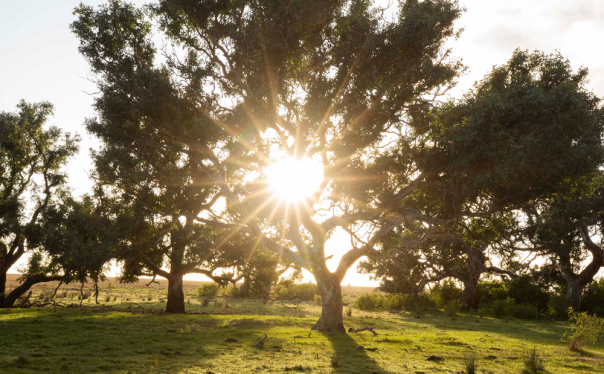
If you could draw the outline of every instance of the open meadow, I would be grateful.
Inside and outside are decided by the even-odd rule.
[[[479,373],[522,373],[526,354],[533,349],[540,353],[548,373],[604,373],[604,344],[600,343],[580,352],[570,352],[562,338],[569,325],[565,322],[483,318],[461,314],[451,318],[443,312],[429,312],[420,316],[410,312],[364,311],[352,307],[350,316],[344,316],[346,328],[372,327],[378,335],[369,332],[324,334],[309,330],[320,314],[320,307],[309,303],[300,304],[296,309],[287,308],[279,302],[264,302],[254,299],[217,298],[204,305],[194,292],[201,282],[186,282],[187,315],[170,315],[162,312],[165,301],[165,281],[145,288],[144,283],[124,286],[110,280],[102,284],[98,305],[88,296],[78,308],[79,288],[69,286],[58,291],[56,300],[65,306],[0,310],[0,373],[90,372],[127,373],[283,373],[287,372],[334,373],[463,373],[466,358],[475,357]],[[53,283],[33,288],[32,300],[44,300],[53,290]],[[359,287],[343,287],[347,301],[351,305],[357,295],[372,289]],[[88,286],[84,291],[85,295],[92,291]],[[262,345],[256,343],[267,335]]]

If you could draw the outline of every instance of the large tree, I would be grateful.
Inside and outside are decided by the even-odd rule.
[[[553,196],[547,199],[537,199],[532,201],[523,209],[524,217],[516,241],[512,242],[515,250],[522,252],[529,252],[548,258],[552,263],[556,264],[562,277],[566,282],[566,298],[567,306],[579,309],[583,292],[586,286],[593,281],[596,275],[604,265],[604,248],[602,242],[602,230],[604,222],[604,189],[602,183],[602,174],[599,170],[595,175],[577,179],[570,183],[572,187],[566,194]]]
[[[29,104],[23,101],[18,104],[17,113],[0,112],[0,308],[11,307],[19,297],[37,283],[68,279],[69,275],[59,265],[47,267],[41,265],[45,263],[40,252],[32,256],[28,269],[21,279],[21,284],[6,294],[7,271],[29,251],[37,249],[44,253],[45,246],[37,247],[41,237],[41,221],[43,215],[62,193],[66,186],[65,164],[77,151],[77,138],[64,134],[56,127],[47,125],[48,118],[52,113],[52,105],[48,103]]]
[[[602,137],[604,130],[604,112],[600,99],[586,88],[588,69],[573,71],[569,62],[559,54],[547,55],[543,53],[517,50],[507,64],[497,67],[460,100],[445,105],[425,118],[425,122],[431,127],[435,146],[427,150],[426,165],[447,165],[458,182],[458,193],[483,207],[467,215],[474,218],[489,217],[495,212],[505,212],[511,219],[510,224],[500,228],[501,247],[510,257],[519,251],[540,252],[545,255],[554,254],[569,284],[568,297],[570,305],[578,305],[583,287],[591,280],[602,264],[603,252],[590,238],[599,231],[600,199],[596,179],[604,158]],[[580,274],[574,273],[586,252],[591,252],[593,260]]]
[[[82,5],[76,9],[78,20],[71,26],[82,42],[80,50],[97,76],[100,93],[95,104],[99,117],[88,124],[88,128],[105,141],[106,150],[123,149],[108,163],[127,172],[136,166],[121,157],[129,152],[151,164],[178,155],[176,165],[189,164],[192,177],[203,172],[205,185],[199,186],[200,192],[213,189],[224,197],[227,205],[221,219],[205,217],[203,223],[242,232],[296,265],[309,270],[315,278],[323,301],[322,315],[314,328],[323,331],[343,331],[341,282],[348,269],[363,256],[377,249],[378,239],[404,220],[427,220],[420,211],[400,204],[429,177],[420,173],[414,160],[403,154],[396,176],[373,162],[393,137],[408,145],[426,140],[406,126],[412,117],[419,117],[432,108],[433,100],[450,88],[463,68],[444,46],[447,39],[457,36],[453,24],[463,11],[455,0],[401,1],[391,14],[367,0],[308,0],[216,1],[162,0],[148,7],[168,44],[159,60],[151,37],[153,24],[142,11],[116,0],[96,9]],[[266,187],[266,167],[286,157],[315,160],[322,167],[323,179],[313,194],[293,202],[275,197]],[[334,272],[328,268],[325,246],[331,232],[339,226],[352,235],[352,246],[343,255]],[[180,179],[180,187],[196,185]]]
[[[384,251],[376,256],[371,256],[359,265],[359,269],[380,281],[380,289],[387,292],[419,294],[429,284],[448,278],[454,278],[463,284],[461,299],[462,309],[478,308],[478,301],[476,291],[481,276],[488,274],[500,274],[516,279],[516,274],[508,268],[514,268],[514,262],[502,261],[506,267],[495,266],[494,261],[501,259],[497,245],[501,237],[499,230],[505,231],[502,226],[509,222],[504,219],[473,219],[454,230],[455,225],[449,225],[447,235],[414,235],[426,238],[415,245],[413,240],[406,240],[396,229],[383,239]]]

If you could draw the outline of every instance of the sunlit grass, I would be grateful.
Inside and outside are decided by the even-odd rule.
[[[369,332],[354,334],[322,334],[309,330],[320,314],[320,308],[310,303],[301,304],[297,309],[289,309],[279,303],[248,299],[221,298],[203,306],[201,298],[194,295],[197,284],[185,284],[188,315],[167,315],[162,313],[165,303],[165,285],[119,285],[113,281],[111,289],[106,281],[102,285],[98,306],[91,297],[83,301],[82,308],[77,307],[79,290],[76,285],[68,286],[57,300],[68,307],[33,309],[0,310],[0,373],[70,372],[75,373],[103,372],[116,373],[270,373],[298,372],[327,373],[457,373],[464,371],[464,360],[470,356],[475,357],[479,373],[520,373],[524,368],[524,357],[534,348],[544,360],[544,365],[548,373],[604,373],[604,344],[600,343],[581,352],[570,352],[561,338],[568,327],[567,322],[508,320],[475,317],[461,314],[453,318],[442,312],[432,312],[418,319],[408,312],[364,311],[351,307],[351,316],[344,317],[346,327],[373,327],[379,335],[374,336]],[[39,299],[39,295],[54,290],[53,284],[35,287],[32,299]],[[361,289],[344,287],[347,301],[351,303]],[[266,334],[268,338],[262,348],[255,343]],[[442,360],[428,361],[429,356],[436,356]],[[337,365],[332,365],[334,357],[338,357]],[[224,341],[230,338],[238,341],[230,343]],[[378,348],[371,352],[365,348]]]
[[[604,344],[599,344],[582,353],[573,353],[567,350],[561,338],[568,325],[562,322],[542,321],[500,320],[460,315],[454,318],[446,317],[444,312],[430,313],[419,319],[407,312],[362,311],[352,307],[352,317],[345,317],[345,327],[373,327],[380,335],[374,336],[368,332],[353,334],[322,334],[309,330],[320,314],[320,308],[309,303],[294,309],[285,308],[279,303],[263,303],[257,300],[223,299],[204,308],[191,291],[187,292],[189,315],[167,315],[160,312],[164,306],[158,299],[164,294],[162,289],[151,289],[152,301],[128,303],[122,299],[149,296],[149,288],[129,288],[105,290],[100,294],[118,294],[118,300],[97,305],[92,301],[83,303],[84,307],[29,309],[0,310],[0,372],[17,373],[51,372],[172,373],[231,373],[296,372],[300,370],[316,373],[413,373],[462,372],[465,358],[473,354],[481,373],[521,373],[526,353],[534,348],[541,354],[548,373],[600,373],[604,368]],[[269,335],[263,347],[257,347],[256,342],[265,335]],[[331,365],[334,356],[339,357],[338,365]],[[426,360],[431,356],[443,358],[437,361]],[[19,364],[19,357],[26,357],[25,363]],[[238,342],[227,343],[225,339],[234,339]],[[149,309],[156,314],[143,314]],[[365,348],[378,348],[371,352]]]

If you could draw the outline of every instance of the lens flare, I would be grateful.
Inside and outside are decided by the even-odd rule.
[[[290,202],[297,201],[310,196],[318,189],[324,177],[321,163],[310,158],[304,158],[300,159],[292,158],[284,158],[274,163],[268,167],[266,173],[270,190],[274,192],[279,198]]]

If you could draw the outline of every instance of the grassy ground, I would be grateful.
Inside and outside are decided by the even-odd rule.
[[[129,286],[102,290],[99,307],[92,301],[85,300],[82,307],[68,307],[0,310],[0,373],[68,372],[75,373],[103,372],[120,373],[273,373],[296,372],[331,373],[462,373],[464,358],[473,356],[477,359],[478,373],[522,373],[526,353],[535,347],[542,356],[548,373],[604,373],[604,344],[599,344],[580,353],[569,352],[561,338],[568,327],[567,323],[546,321],[501,320],[460,315],[452,318],[441,312],[430,313],[419,319],[408,313],[371,312],[352,309],[352,316],[344,318],[346,327],[373,327],[378,334],[374,336],[368,331],[355,334],[322,334],[309,330],[320,314],[320,307],[303,303],[296,309],[289,309],[278,303],[262,303],[256,300],[219,299],[204,307],[193,293],[193,286],[187,289],[189,315],[167,315],[160,312],[164,305],[160,300],[165,291],[162,285],[151,289]],[[67,297],[58,300],[66,304],[79,302],[67,290]],[[268,334],[263,347],[257,347],[256,341]],[[49,291],[41,286],[35,292],[42,293]],[[437,356],[440,361],[427,360],[431,356]],[[372,352],[365,348],[378,348]]]

